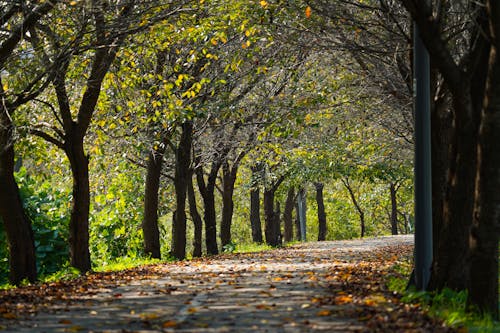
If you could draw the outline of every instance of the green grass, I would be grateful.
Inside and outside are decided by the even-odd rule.
[[[237,244],[234,252],[237,253],[244,253],[259,252],[271,250],[274,248],[264,243],[260,244],[254,243],[249,243],[247,244]]]
[[[172,260],[170,257],[165,260],[146,258],[138,258],[122,257],[114,260],[108,263],[99,266],[94,268],[94,271],[99,272],[106,272],[126,270],[140,266],[156,264],[167,262]]]
[[[392,269],[394,274],[387,277],[386,283],[389,290],[397,292],[403,295],[402,301],[408,303],[419,303],[428,311],[429,315],[443,320],[445,324],[451,327],[466,327],[469,332],[500,333],[500,323],[492,320],[491,316],[481,314],[476,311],[472,311],[467,305],[467,291],[456,292],[446,288],[439,292],[426,292],[411,290],[407,290],[408,278],[410,276],[412,267],[411,262],[395,265]]]

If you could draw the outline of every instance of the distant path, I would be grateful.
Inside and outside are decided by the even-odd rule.
[[[8,320],[0,319],[0,332],[207,332],[338,332],[363,331],[363,324],[354,319],[344,318],[339,311],[339,304],[322,304],[321,299],[330,292],[324,278],[333,264],[354,263],[379,248],[391,245],[412,245],[414,236],[392,236],[359,240],[302,243],[289,248],[250,254],[231,254],[191,261],[161,265],[162,275],[155,279],[138,281],[101,290],[96,293],[81,296],[74,304],[51,302],[39,309],[38,313],[27,319]]]

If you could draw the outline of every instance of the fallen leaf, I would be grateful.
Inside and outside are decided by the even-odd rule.
[[[178,323],[177,322],[173,320],[171,320],[164,322],[162,325],[163,329],[164,328],[174,327],[178,325]]]
[[[329,310],[322,310],[320,311],[315,315],[320,316],[327,316],[331,315],[331,311]]]

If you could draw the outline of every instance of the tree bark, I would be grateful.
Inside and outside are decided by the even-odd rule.
[[[398,235],[398,224],[397,213],[398,215],[397,208],[397,199],[396,195],[397,193],[396,186],[392,181],[390,184],[390,189],[391,209],[390,221],[391,223],[391,231],[392,235]]]
[[[318,241],[323,241],[326,239],[327,227],[326,215],[324,203],[323,192],[324,184],[322,183],[315,183],[316,193],[316,200],[318,208]]]
[[[226,161],[222,166],[223,176],[223,185],[222,202],[223,204],[222,211],[221,230],[220,228],[221,236],[221,245],[223,246],[231,243],[231,228],[234,205],[233,199],[234,187],[236,179],[237,169],[235,170],[228,165],[230,164]]]
[[[176,150],[176,160],[174,184],[176,195],[176,209],[174,215],[174,219],[172,227],[172,243],[171,252],[172,256],[178,259],[184,259],[186,255],[186,201],[189,179],[191,175],[190,169],[191,157],[192,136],[193,126],[192,121],[185,121],[182,125],[182,131],[178,146]]]
[[[158,225],[158,194],[160,183],[163,158],[164,152],[164,148],[161,147],[156,150],[153,149],[148,156],[147,165],[147,171],[145,185],[144,214],[144,219],[142,225],[144,240],[144,247],[145,253],[153,258],[161,259],[160,246],[160,235]]]
[[[293,217],[292,215],[294,207],[295,199],[295,192],[293,187],[290,187],[288,191],[283,214],[284,228],[284,241],[287,242],[291,242],[293,239]]]
[[[188,190],[187,188],[189,206],[190,214],[193,221],[194,227],[193,252],[192,255],[194,257],[202,257],[202,226],[203,222],[201,217],[198,212],[195,194],[192,177],[189,177],[188,182]]]
[[[218,254],[216,222],[215,198],[215,194],[214,194],[218,171],[219,171],[221,164],[213,161],[206,185],[204,179],[203,168],[199,167],[196,171],[198,187],[203,199],[204,205],[205,238],[207,251],[210,254],[214,255]]]
[[[26,279],[31,282],[35,282],[37,278],[36,259],[35,254],[34,237],[30,221],[25,212],[17,184],[14,177],[14,149],[10,139],[10,127],[4,127],[5,122],[4,115],[2,112],[0,127],[0,216],[3,221],[8,242],[9,252],[9,265],[10,271],[9,279],[12,284],[19,285],[22,281]]]
[[[258,184],[259,175],[261,171],[261,168],[258,163],[257,165],[251,167],[252,173],[252,186],[250,190],[250,218],[252,233],[252,238],[253,242],[259,243],[259,244],[263,242],[261,222],[260,211],[260,188]]]
[[[279,208],[279,204],[276,212],[275,207],[275,193],[278,188],[284,179],[282,176],[278,181],[265,189],[264,194],[264,204],[265,226],[265,232],[266,244],[275,247],[281,245],[280,217]]]
[[[468,303],[478,306],[481,311],[491,314],[497,320],[499,316],[498,301],[498,252],[500,228],[499,218],[500,214],[500,151],[498,147],[500,140],[500,54],[499,50],[500,34],[500,4],[495,0],[488,0],[487,5],[490,21],[490,32],[493,41],[489,58],[489,68],[478,142],[478,165],[476,179],[476,191],[473,221],[470,236],[470,252],[471,256],[470,279],[468,286]]]
[[[83,145],[83,136],[78,136],[71,132],[72,136],[65,142],[65,152],[70,163],[73,179],[73,185],[72,192],[73,198],[69,226],[70,260],[70,264],[84,273],[90,270],[91,266],[89,246],[89,221],[90,193],[88,159],[85,153]]]

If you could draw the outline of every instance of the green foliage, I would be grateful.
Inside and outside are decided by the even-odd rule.
[[[93,197],[93,204],[91,208],[90,229],[90,245],[93,264],[97,266],[105,265],[123,257],[134,259],[143,257],[143,241],[141,228],[142,216],[142,177],[138,170],[125,161],[115,167],[111,167],[110,163],[105,163],[103,167],[111,177],[105,177],[105,174],[96,174],[92,181],[98,191]],[[122,173],[121,170],[128,170]]]
[[[235,252],[235,251],[237,247],[235,243],[233,242],[231,242],[223,246],[223,252],[226,253],[231,253]]]
[[[424,307],[430,315],[439,318],[444,321],[446,325],[453,327],[467,327],[469,332],[500,332],[500,326],[489,317],[480,314],[467,306],[467,291],[462,291],[458,292],[446,288],[439,292],[433,292],[417,291],[413,288],[408,289],[408,278],[411,273],[412,265],[411,260],[398,263],[391,268],[392,274],[387,275],[386,284],[389,290],[396,292],[402,295],[401,301],[407,303],[417,303]]]
[[[38,274],[42,276],[52,274],[62,268],[67,261],[69,252],[68,241],[69,205],[72,196],[66,191],[53,188],[49,182],[44,180],[38,180],[28,174],[24,167],[15,175],[20,189],[21,197],[27,214],[32,223],[32,227],[34,232]]]
[[[123,257],[119,257],[121,258],[116,258],[112,260],[106,264],[101,266],[97,266],[93,269],[97,272],[119,271],[141,266],[155,264],[168,261],[170,260],[162,260],[147,258],[139,258]]]
[[[52,282],[64,280],[69,280],[77,278],[80,274],[79,270],[69,265],[69,262],[66,262],[59,270],[54,273],[41,277],[40,281],[45,282]]]
[[[454,327],[469,327],[471,332],[498,332],[500,328],[497,322],[494,322],[490,316],[481,314],[474,310],[469,308],[467,304],[467,291],[462,291],[458,292],[446,288],[439,292],[424,292],[412,290],[407,291],[402,299],[403,302],[419,303],[428,309],[430,315],[440,318],[448,325]]]

